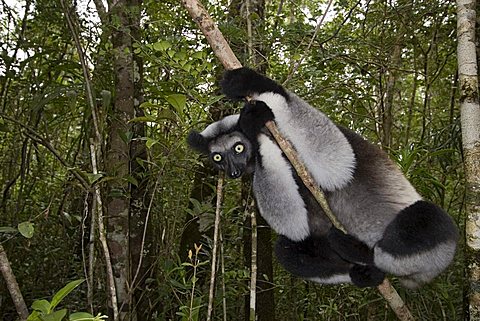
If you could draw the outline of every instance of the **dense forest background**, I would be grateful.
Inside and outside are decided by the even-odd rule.
[[[51,301],[56,292],[73,280],[86,279],[49,312],[66,308],[69,314],[80,311],[106,315],[114,314],[108,280],[114,279],[120,317],[126,320],[206,320],[216,194],[216,175],[204,160],[187,148],[185,140],[187,133],[240,109],[219,94],[218,81],[224,69],[179,1],[119,0],[100,1],[40,0],[10,1],[0,0],[0,239],[30,312],[35,299]],[[331,2],[322,0],[206,0],[202,1],[242,63],[266,73],[344,126],[351,128],[385,149],[423,196],[445,208],[463,232],[465,216],[465,184],[463,171],[456,49],[456,3],[448,0],[340,0]],[[375,289],[359,289],[350,285],[324,286],[300,280],[286,273],[271,255],[275,236],[257,214],[258,242],[256,315],[259,320],[395,320],[395,316]],[[212,320],[248,320],[251,243],[250,217],[255,211],[248,178],[237,181],[227,181],[222,211],[218,268]],[[403,289],[395,279],[391,280],[418,320],[464,320],[465,245],[463,238],[452,266],[433,282],[416,291]],[[17,314],[3,278],[0,282],[0,320],[16,320]],[[106,230],[109,252],[106,256],[102,230]]]

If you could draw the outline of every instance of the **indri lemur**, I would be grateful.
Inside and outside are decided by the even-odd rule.
[[[210,125],[204,131],[190,133],[188,140],[191,147],[210,157],[212,162],[232,178],[237,178],[246,172],[253,172],[253,190],[261,215],[279,235],[275,251],[278,259],[285,269],[300,277],[322,283],[335,283],[350,282],[361,287],[379,285],[387,272],[397,276],[406,287],[414,288],[431,280],[446,268],[453,259],[459,234],[452,220],[442,209],[431,203],[423,200],[397,167],[384,152],[352,131],[333,123],[327,116],[272,80],[246,67],[226,72],[221,83],[222,90],[227,97],[234,99],[252,98],[244,107],[239,115],[228,116]],[[332,227],[322,210],[298,177],[295,171],[263,126],[268,120],[274,120],[283,136],[290,141],[317,184],[325,192],[332,211],[347,230],[347,235]]]

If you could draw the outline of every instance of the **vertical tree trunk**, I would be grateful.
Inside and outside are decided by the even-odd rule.
[[[480,114],[476,52],[475,41],[475,35],[476,5],[475,0],[457,0],[457,29],[458,45],[457,50],[458,58],[461,118],[462,128],[462,141],[464,153],[464,163],[467,188],[467,197],[466,206],[467,213],[466,232],[469,287],[468,300],[468,312],[470,320],[480,320],[480,314],[480,198]]]
[[[135,113],[142,99],[141,94],[141,76],[142,68],[141,61],[135,60],[132,45],[139,33],[140,13],[141,0],[120,0],[110,3],[109,11],[112,21],[116,22],[116,27],[112,29],[112,40],[114,61],[115,85],[115,93],[113,109],[109,115],[108,140],[105,166],[109,176],[116,179],[108,181],[106,206],[108,217],[108,237],[114,272],[119,307],[122,307],[119,318],[124,319],[128,311],[132,311],[132,293],[129,288],[135,271],[131,261],[131,255],[135,261],[135,265],[139,261],[141,237],[143,224],[139,224],[144,217],[145,209],[143,197],[145,193],[145,182],[140,181],[138,186],[132,191],[129,181],[132,181],[132,164],[136,162],[132,157],[145,157],[145,148],[137,143],[132,144],[135,135],[143,135],[143,128],[133,127],[129,121],[135,117]],[[136,175],[139,168],[135,165],[133,169]],[[137,318],[131,312],[130,320]]]
[[[134,140],[131,141],[130,152],[130,170],[133,180],[137,184],[130,184],[130,213],[129,220],[131,269],[130,273],[133,278],[131,298],[134,297],[134,303],[130,298],[130,302],[134,304],[130,310],[135,307],[134,313],[138,318],[138,320],[146,320],[149,316],[149,307],[153,305],[145,291],[146,272],[153,261],[152,256],[145,256],[145,253],[152,253],[151,248],[151,222],[147,222],[147,213],[151,198],[150,190],[148,189],[151,176],[147,173],[149,169],[146,162],[148,157],[145,142],[142,138],[146,136],[146,128],[144,122],[136,122],[132,124],[132,132]],[[143,88],[143,59],[139,55],[135,55],[131,47],[133,57],[134,87],[134,98],[133,102],[134,106],[135,117],[140,117],[145,115],[140,106],[144,101]],[[141,42],[141,32],[140,25],[142,0],[131,0],[133,10],[130,13],[130,22],[132,40],[136,42]]]

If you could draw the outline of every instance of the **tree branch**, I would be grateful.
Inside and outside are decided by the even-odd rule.
[[[0,243],[0,270],[5,280],[8,290],[10,293],[13,302],[19,316],[22,321],[26,320],[29,315],[28,310],[17,282],[10,265],[8,258],[4,249]]]
[[[57,159],[62,165],[71,171],[74,176],[78,179],[84,189],[88,191],[90,189],[90,185],[85,180],[71,165],[67,163],[67,161],[63,159],[59,152],[51,145],[51,143],[44,138],[36,131],[32,128],[13,118],[4,114],[0,113],[0,117],[16,124],[26,130],[25,135],[47,148]]]
[[[216,192],[217,197],[216,204],[215,221],[214,225],[213,246],[212,253],[211,272],[211,276],[209,292],[209,298],[207,314],[207,321],[210,321],[212,316],[214,296],[215,284],[216,275],[217,255],[218,240],[220,219],[221,207],[223,200],[223,192],[224,176],[223,172],[220,172],[219,175]]]
[[[205,36],[212,47],[215,53],[226,69],[234,69],[242,66],[236,57],[223,36],[214,23],[202,5],[196,0],[182,0],[182,3],[189,12],[193,19],[198,24],[200,29]],[[314,182],[312,177],[299,159],[292,145],[284,138],[280,134],[274,122],[270,121],[265,124],[276,140],[281,149],[288,158],[304,183],[320,204],[334,226],[345,232],[344,228],[331,211],[324,193]],[[412,321],[414,319],[408,308],[396,291],[386,278],[383,283],[378,286],[378,290],[388,303],[395,313],[400,321]]]

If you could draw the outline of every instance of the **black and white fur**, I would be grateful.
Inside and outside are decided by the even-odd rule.
[[[280,263],[293,274],[321,283],[336,283],[351,282],[359,286],[375,286],[382,282],[385,272],[397,275],[406,287],[415,288],[431,280],[445,269],[453,259],[459,233],[449,215],[435,205],[423,200],[397,167],[384,152],[352,131],[334,124],[328,117],[273,81],[246,67],[226,72],[221,84],[226,96],[233,99],[252,98],[244,107],[239,115],[232,115],[212,124],[200,133],[192,132],[188,139],[190,146],[203,153],[222,161],[212,162],[234,179],[246,172],[253,172],[253,189],[261,214],[279,235],[276,246],[276,254]],[[317,184],[325,191],[332,211],[347,230],[348,236],[333,228],[321,209],[297,176],[290,164],[263,126],[269,120],[274,120],[283,136],[290,141]]]

